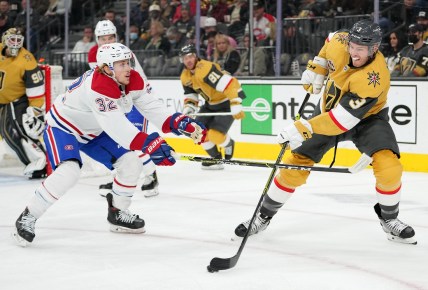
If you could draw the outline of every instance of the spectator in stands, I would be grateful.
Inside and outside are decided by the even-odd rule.
[[[205,20],[204,27],[204,32],[205,32],[202,36],[202,41],[201,41],[207,48],[208,51],[210,48],[208,42],[208,35],[212,32],[219,32],[217,29],[217,22],[215,18],[211,17],[207,17]],[[233,48],[236,48],[237,47],[237,43],[235,39],[229,36],[228,35],[229,41],[229,42]]]
[[[194,20],[190,13],[190,7],[187,5],[182,4],[180,10],[180,18],[179,18],[174,22],[174,26],[176,26],[180,32],[188,37],[192,34],[194,30],[195,24]]]
[[[404,76],[423,77],[427,76],[428,66],[428,45],[423,42],[423,35],[425,28],[420,24],[411,24],[408,29],[408,41],[410,44],[404,47],[399,53],[399,60],[394,70],[391,74],[391,76]]]
[[[173,16],[175,12],[175,6],[171,5],[170,4],[168,0],[160,0],[159,7],[160,5],[161,13],[161,17],[168,20],[170,23],[172,20]]]
[[[141,38],[140,29],[135,25],[130,25],[129,30],[130,35],[129,36],[130,41],[129,46],[129,48],[133,51],[141,50],[144,49],[145,45],[145,41]]]
[[[189,44],[189,39],[179,31],[177,27],[173,26],[172,26],[170,27],[169,27],[166,33],[166,37],[167,37],[169,41],[171,46],[170,51],[168,57],[177,56],[181,48],[187,44]]]
[[[275,17],[269,14],[265,13],[265,5],[263,1],[253,1],[254,8],[253,13],[253,32],[257,39],[258,43],[262,46],[268,45],[272,45],[275,39],[275,25],[276,21]],[[247,34],[249,28],[248,23],[245,30]]]
[[[161,10],[160,6],[156,4],[152,4],[149,8],[149,18],[145,21],[144,21],[142,26],[141,28],[142,32],[147,32],[150,28],[152,22],[155,21],[161,22],[164,28],[168,28],[170,25],[170,21],[167,19],[163,18],[161,14]]]
[[[312,50],[314,51],[317,49],[315,48],[310,49],[307,41],[305,37],[300,33],[299,29],[297,29],[295,21],[287,19],[284,23],[283,27],[282,48],[282,53],[287,53],[294,57],[298,54],[308,52]]]
[[[163,26],[161,22],[157,21],[153,21],[151,24],[149,32],[149,37],[145,46],[144,47],[145,50],[153,50],[155,55],[159,54],[164,56],[169,55],[171,45],[167,38],[165,36],[165,31]]]
[[[11,28],[11,25],[8,17],[7,14],[4,14],[0,12],[0,35],[1,35],[10,28]]]
[[[215,37],[215,48],[212,61],[219,64],[222,69],[232,75],[237,71],[240,63],[240,56],[238,52],[230,45],[228,36],[224,34],[218,33]]]
[[[17,14],[17,9],[12,10],[11,7],[10,2],[7,0],[4,0],[0,1],[0,13],[6,15],[11,26],[13,24],[16,18]]]
[[[149,12],[150,0],[141,0],[139,4],[133,7],[132,8],[130,14],[130,23],[135,25],[138,27],[142,27],[144,21],[148,19],[149,17]]]
[[[87,53],[96,43],[94,39],[94,35],[93,30],[91,26],[86,26],[83,31],[83,35],[82,39],[78,40],[75,45],[72,51],[72,52],[77,53]],[[86,58],[84,61],[86,62]]]
[[[125,34],[125,28],[123,24],[116,16],[116,12],[113,10],[106,10],[103,18],[105,20],[110,20],[115,26],[117,30],[118,43],[119,42],[123,42]]]
[[[428,19],[427,10],[425,10],[419,12],[417,18],[417,23],[423,25],[425,29],[423,36],[423,39],[425,43],[428,43]]]
[[[37,47],[38,40],[36,35],[32,32],[37,31],[37,30],[41,22],[40,23],[41,14],[39,14],[37,9],[30,8],[30,25],[31,29],[30,34],[30,40],[31,49],[33,49]],[[26,35],[27,11],[26,12],[27,4],[27,0],[22,0],[21,3],[21,11],[17,16],[16,18],[13,26],[17,28],[21,31],[23,35]],[[28,48],[27,38],[26,40],[25,38],[25,42],[27,42],[23,45]],[[33,6],[33,0],[30,5]],[[47,5],[46,8],[47,10]]]
[[[228,12],[229,17],[230,15],[230,24],[228,27],[228,35],[235,39],[239,41],[243,38],[245,31],[245,26],[249,19],[248,4],[247,0],[235,0],[233,4],[229,7]]]
[[[218,21],[216,22],[226,22],[225,19],[225,15],[228,15],[228,6],[226,2],[226,0],[218,0],[216,4],[214,4],[210,12],[210,15]]]
[[[407,43],[407,41],[404,37],[404,35],[400,32],[402,31],[396,30],[398,31],[394,31],[389,34],[389,38],[388,45],[381,51],[384,55],[390,72],[393,72],[396,65],[397,65],[400,58],[399,53]]]
[[[253,74],[251,75],[258,76],[262,76],[266,75],[267,71],[266,62],[266,55],[264,49],[260,47],[255,46],[258,40],[254,37],[253,42],[254,47],[253,52],[254,57]],[[250,35],[245,35],[243,40],[244,46],[247,49],[241,53],[241,61],[237,71],[234,75],[241,76],[246,76],[250,75],[249,72],[249,59],[250,55],[249,53],[250,41]]]

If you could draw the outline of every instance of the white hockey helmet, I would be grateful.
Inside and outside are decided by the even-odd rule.
[[[102,20],[98,22],[95,28],[95,36],[97,44],[99,44],[98,41],[98,37],[100,36],[111,35],[115,35],[117,41],[117,30],[114,24],[109,20]]]
[[[120,43],[112,43],[110,44],[105,44],[99,47],[97,53],[97,64],[100,68],[104,66],[104,64],[108,66],[112,71],[114,62],[128,59],[131,60],[132,56],[131,50],[126,46]]]
[[[10,53],[12,57],[16,57],[18,55],[19,51],[23,45],[24,41],[24,37],[19,29],[15,28],[10,28],[4,32],[2,36],[2,42],[3,46],[8,48]]]

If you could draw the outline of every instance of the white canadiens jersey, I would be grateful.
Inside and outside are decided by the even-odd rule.
[[[52,127],[58,128],[75,136],[79,142],[86,143],[95,138],[104,131],[114,140],[123,147],[129,149],[131,143],[140,132],[126,117],[124,114],[130,111],[133,105],[151,122],[153,122],[156,127],[161,128],[170,115],[164,108],[162,102],[153,95],[150,85],[146,80],[143,80],[139,74],[131,69],[130,82],[127,86],[120,86],[111,78],[95,70],[90,70],[74,81],[68,88],[66,93],[57,97],[52,107],[47,115],[47,123]]]

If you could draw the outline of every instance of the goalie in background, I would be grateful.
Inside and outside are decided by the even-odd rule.
[[[16,28],[9,28],[2,36],[2,42],[0,45],[1,56],[0,61],[0,77],[1,81],[0,96],[0,136],[4,139],[6,143],[17,155],[20,161],[25,165],[24,174],[30,178],[42,178],[46,176],[46,159],[45,150],[40,140],[42,134],[44,129],[44,109],[45,96],[44,77],[32,53],[22,47],[24,42],[24,37],[21,31]]]
[[[322,97],[309,121],[302,119],[288,125],[278,135],[278,142],[282,144],[288,141],[293,153],[284,159],[284,163],[294,165],[312,166],[320,161],[327,151],[335,146],[336,142],[352,141],[359,151],[371,157],[374,176],[376,181],[373,191],[378,202],[374,205],[374,210],[383,230],[390,241],[412,244],[416,244],[414,229],[398,219],[401,190],[402,165],[399,159],[400,151],[392,128],[389,122],[387,99],[390,86],[390,74],[383,55],[378,51],[382,38],[382,33],[379,25],[368,20],[361,20],[354,24],[350,31],[341,31],[330,33],[319,53],[313,60],[309,61],[301,80],[304,87],[309,93],[320,94],[327,77]],[[264,197],[257,217],[251,227],[249,234],[255,234],[267,228],[272,218],[294,193],[297,188],[305,184],[310,172],[285,169],[281,169]],[[250,221],[245,221],[235,228],[235,234],[240,237],[244,237],[249,227]]]
[[[223,147],[225,159],[232,159],[234,152],[235,143],[228,133],[235,119],[241,119],[246,117],[241,104],[245,94],[238,80],[225,71],[222,71],[218,64],[198,58],[196,49],[192,43],[181,48],[179,53],[180,61],[184,64],[184,68],[180,77],[184,90],[184,105],[183,114],[191,115],[195,113],[225,113],[225,115],[209,116],[197,116],[196,119],[205,125],[208,129],[207,140],[201,145],[210,157],[217,159],[222,159],[222,154],[219,149]],[[222,164],[210,162],[202,162],[202,169],[215,170],[220,170],[224,168]],[[204,103],[199,109],[199,95],[204,99]]]

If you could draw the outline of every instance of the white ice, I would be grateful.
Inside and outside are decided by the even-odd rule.
[[[262,193],[271,170],[228,165],[224,171],[202,171],[198,163],[179,161],[174,167],[159,167],[160,196],[146,199],[141,192],[136,192],[131,209],[146,220],[146,234],[133,235],[112,233],[108,230],[106,200],[97,194],[98,184],[109,181],[109,177],[84,178],[36,222],[36,238],[28,248],[18,247],[10,237],[15,221],[26,205],[40,181],[27,180],[17,171],[0,169],[0,288],[5,290],[18,289],[142,289],[146,290],[255,289],[377,289],[428,289],[428,174],[404,172],[401,198],[399,218],[415,228],[418,245],[399,244],[388,241],[373,210],[375,202],[373,171],[367,170],[354,175],[335,173],[312,173],[307,184],[299,189],[273,220],[265,232],[249,238],[235,268],[210,274],[205,268],[213,257],[229,258],[236,254],[241,241],[231,241],[234,229],[239,223],[251,217]]]

